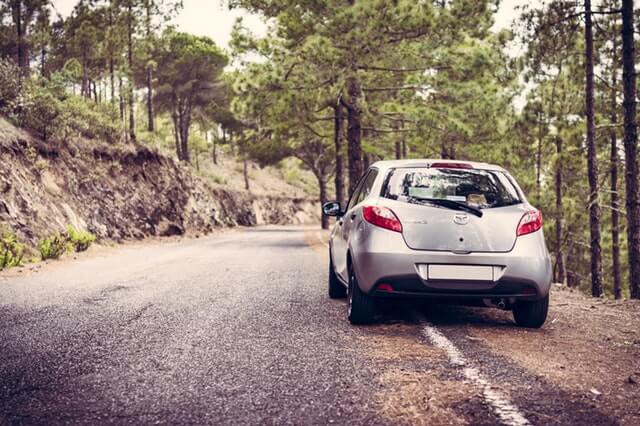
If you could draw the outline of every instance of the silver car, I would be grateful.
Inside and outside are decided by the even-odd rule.
[[[477,302],[489,306],[512,310],[516,323],[522,327],[541,328],[547,315],[552,274],[551,260],[543,236],[541,212],[529,204],[517,183],[503,168],[489,164],[447,160],[398,160],[377,162],[371,166],[360,180],[346,207],[332,201],[323,205],[324,214],[338,218],[330,236],[329,295],[332,299],[348,296],[348,317],[352,324],[365,324],[373,321],[377,304],[388,297],[425,297]]]

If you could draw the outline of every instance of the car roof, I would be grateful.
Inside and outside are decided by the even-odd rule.
[[[372,164],[372,167],[377,167],[383,169],[406,167],[429,167],[434,163],[447,163],[466,164],[476,169],[485,170],[505,171],[505,169],[499,166],[481,162],[477,162],[446,159],[406,159],[402,160],[388,160],[378,161]]]

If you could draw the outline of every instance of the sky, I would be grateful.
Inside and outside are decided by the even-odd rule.
[[[226,48],[229,42],[231,30],[236,18],[242,17],[245,25],[254,33],[258,35],[265,35],[266,27],[258,17],[241,10],[229,11],[222,0],[184,0],[184,7],[172,23],[182,31],[211,37],[218,45]],[[517,17],[516,6],[531,3],[539,3],[541,0],[502,0],[495,22],[494,29],[508,28],[513,20]],[[64,18],[70,14],[77,0],[53,0],[54,7]]]

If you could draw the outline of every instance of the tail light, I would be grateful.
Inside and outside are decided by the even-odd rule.
[[[543,220],[541,211],[537,210],[533,210],[525,213],[522,217],[519,223],[517,230],[517,236],[529,234],[539,230],[543,224]]]
[[[374,225],[396,232],[402,232],[402,224],[392,210],[388,208],[380,206],[365,206],[363,209],[363,216],[366,221]]]

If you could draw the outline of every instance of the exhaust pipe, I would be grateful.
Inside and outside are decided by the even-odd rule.
[[[507,310],[507,302],[505,298],[495,299],[484,298],[482,300],[485,306],[489,307],[496,308],[503,310]]]

